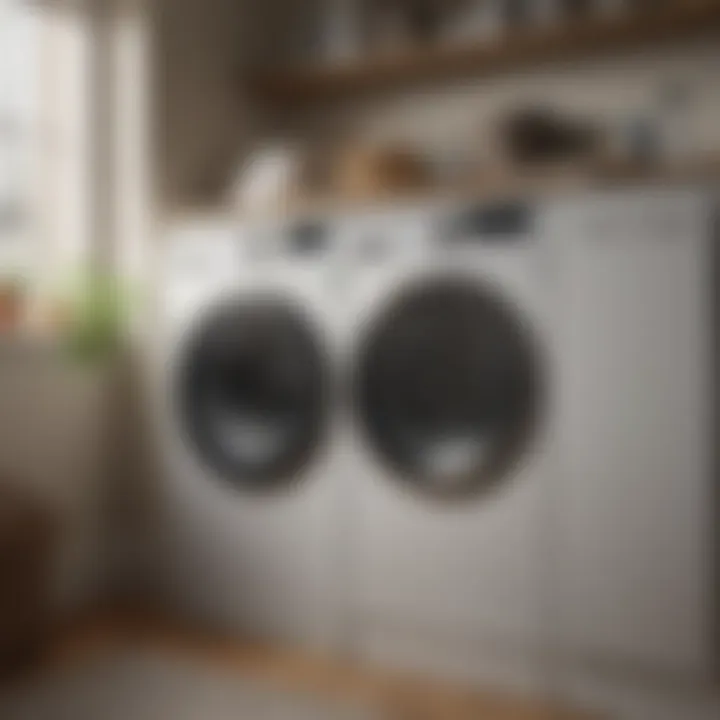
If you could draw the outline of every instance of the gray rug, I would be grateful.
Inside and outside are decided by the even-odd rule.
[[[229,674],[217,673],[201,664],[150,653],[128,653],[110,657],[8,690],[0,697],[0,719],[5,720],[381,720],[380,716],[368,709],[338,704],[309,695],[281,690],[249,680],[238,679]]]

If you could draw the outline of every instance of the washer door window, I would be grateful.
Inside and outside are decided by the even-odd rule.
[[[311,326],[292,306],[279,300],[258,298],[255,302],[247,300],[219,308],[204,323],[191,340],[180,376],[180,407],[183,422],[191,443],[204,461],[221,477],[236,486],[257,491],[270,490],[293,483],[299,471],[309,459],[321,439],[326,406],[325,387],[325,358]]]
[[[356,388],[360,418],[372,446],[397,477],[428,495],[463,497],[478,494],[506,476],[527,445],[537,417],[541,383],[535,346],[516,308],[499,297],[496,291],[477,282],[446,278],[415,286],[395,300],[369,331],[359,359]]]

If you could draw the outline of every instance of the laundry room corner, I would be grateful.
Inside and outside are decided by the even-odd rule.
[[[720,214],[720,0],[0,0],[0,717],[4,720],[145,720],[267,718],[286,720],[717,720],[720,716],[720,501],[718,489]]]

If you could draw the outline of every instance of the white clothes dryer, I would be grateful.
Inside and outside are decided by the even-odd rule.
[[[155,402],[163,465],[158,492],[158,531],[161,549],[158,565],[164,593],[173,606],[217,626],[245,634],[321,645],[332,644],[338,605],[335,597],[337,497],[332,415],[335,367],[333,353],[336,301],[333,297],[333,238],[327,226],[310,220],[240,227],[226,220],[188,223],[169,232],[158,291],[158,332],[154,356]]]

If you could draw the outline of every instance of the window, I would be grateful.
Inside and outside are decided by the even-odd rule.
[[[115,14],[96,13],[97,3],[59,2],[43,0],[0,0],[0,332],[26,324],[41,328],[55,317],[58,285],[90,265],[117,253],[109,262],[123,262],[123,272],[142,273],[142,241],[147,230],[149,211],[149,182],[147,132],[147,21],[145,2],[118,4]],[[7,321],[7,305],[21,308],[19,322]],[[17,277],[26,278],[18,287]]]
[[[39,146],[38,120],[39,116],[39,25],[37,8],[27,0],[0,0],[0,277],[28,272],[33,247],[32,212],[31,208],[36,187],[34,177]]]

